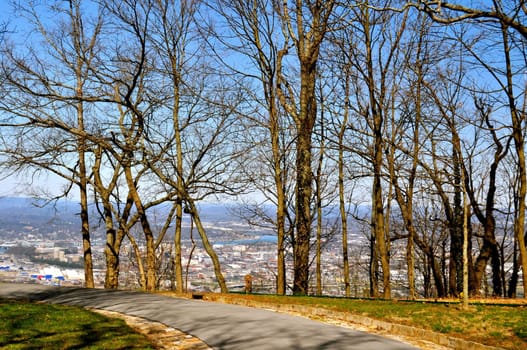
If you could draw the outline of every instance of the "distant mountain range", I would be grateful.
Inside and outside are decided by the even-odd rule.
[[[54,218],[69,222],[75,219],[78,207],[74,202],[64,201],[59,201],[52,204],[45,205],[44,201],[30,198],[20,197],[0,197],[0,222],[26,221],[39,224],[47,222]]]
[[[0,197],[0,230],[4,231],[9,230],[16,230],[22,227],[29,226],[38,226],[45,230],[53,230],[58,227],[78,231],[80,226],[79,211],[79,203],[75,201],[63,199],[51,203],[47,203],[43,200],[25,197]],[[199,210],[202,221],[214,223],[245,221],[234,214],[236,208],[236,204],[210,203],[199,203]],[[155,208],[155,212],[151,211],[153,220],[157,217],[162,225],[165,217],[169,210],[169,204],[165,204]],[[325,209],[325,219],[330,222],[338,219],[338,207],[329,207]],[[359,211],[359,215],[367,217],[370,209],[366,206],[362,206]],[[274,211],[271,205],[268,209],[268,214],[272,216]],[[184,220],[188,220],[188,215],[185,215]],[[92,205],[92,212],[96,210]],[[97,216],[92,214],[93,219]]]
[[[79,211],[79,206],[78,202],[67,200],[60,200],[51,203],[47,203],[43,200],[24,197],[0,197],[0,226],[24,224],[25,225],[40,225],[52,222],[59,224],[78,224],[79,219],[78,215]],[[233,220],[233,215],[230,211],[228,206],[222,204],[202,203],[200,206],[200,213],[203,221],[211,221],[215,222],[228,221]],[[155,208],[161,215],[168,212],[168,205]]]

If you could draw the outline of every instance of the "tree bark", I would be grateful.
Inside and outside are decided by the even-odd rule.
[[[145,238],[146,260],[146,281],[144,287],[146,291],[155,291],[157,282],[155,244],[154,235],[141,199],[137,190],[135,182],[132,176],[132,171],[130,165],[125,162],[123,168],[129,192],[135,206],[143,232]]]
[[[176,205],[175,224],[174,247],[175,251],[174,256],[174,269],[175,285],[175,289],[177,293],[182,293],[185,291],[185,287],[183,277],[182,252],[181,240],[182,236],[182,227],[183,205],[181,200],[179,197],[175,199],[177,201]]]
[[[349,110],[349,105],[347,102],[344,108],[343,117],[338,134],[338,181],[339,203],[339,208],[341,224],[342,253],[343,265],[343,275],[345,294],[346,298],[351,296],[350,274],[348,247],[348,213],[346,209],[345,192],[344,180],[345,176],[344,171],[344,135],[348,126]],[[345,95],[345,100],[348,101],[350,97],[350,74],[348,66],[345,73],[345,83],[344,87]]]
[[[223,275],[221,271],[221,265],[219,261],[218,257],[216,253],[213,249],[211,244],[207,237],[206,232],[203,226],[197,209],[193,200],[189,198],[185,198],[189,207],[190,214],[195,224],[203,244],[204,248],[211,259],[214,267],[214,270],[217,281],[218,284],[222,293],[228,293],[228,289]]]

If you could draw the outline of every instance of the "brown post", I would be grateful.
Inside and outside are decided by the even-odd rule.
[[[252,293],[252,276],[250,274],[246,274],[248,275],[245,275],[245,293]]]

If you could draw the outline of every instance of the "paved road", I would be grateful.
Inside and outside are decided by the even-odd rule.
[[[266,310],[194,300],[181,299],[137,292],[44,286],[29,284],[0,283],[0,297],[19,298],[52,303],[74,305],[109,310],[145,318],[163,323],[199,338],[215,349],[236,350],[285,349],[289,350],[304,349],[322,350],[326,349],[337,350],[341,349],[380,350],[384,349],[395,350],[404,350],[417,349],[409,345],[376,335],[327,324],[303,318]]]

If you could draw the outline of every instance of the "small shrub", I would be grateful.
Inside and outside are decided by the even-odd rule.
[[[446,324],[434,323],[432,326],[433,331],[443,333],[450,333],[452,330],[452,326],[448,324]]]
[[[527,339],[527,325],[516,325],[513,329],[514,334],[520,338],[525,339]]]
[[[505,337],[502,332],[497,331],[493,331],[489,332],[489,334],[491,337],[498,339],[496,340],[504,339]]]

